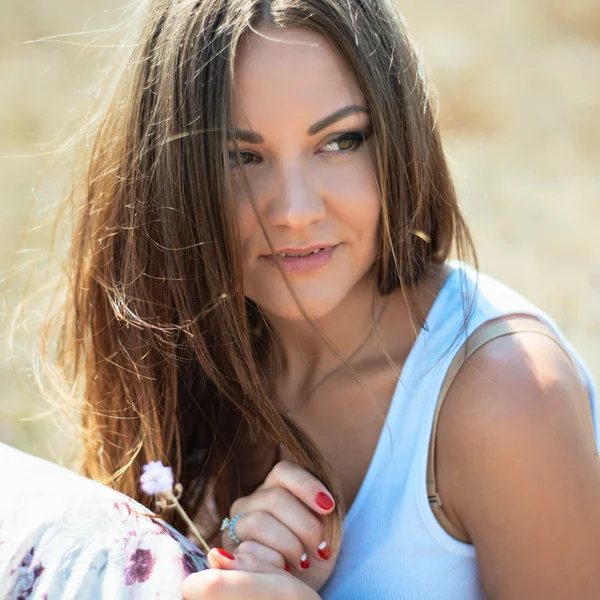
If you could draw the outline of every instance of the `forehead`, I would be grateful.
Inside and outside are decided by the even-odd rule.
[[[307,126],[347,104],[365,104],[364,97],[351,71],[337,50],[329,40],[317,32],[302,28],[292,28],[281,30],[265,27],[250,33],[242,40],[236,57],[235,72],[235,93],[232,109],[234,121],[238,126],[250,125],[258,131],[271,123],[281,127],[281,122],[306,122]]]

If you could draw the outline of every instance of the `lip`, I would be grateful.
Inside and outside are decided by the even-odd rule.
[[[309,274],[326,266],[332,259],[334,253],[339,245],[323,244],[317,244],[312,246],[303,248],[283,248],[277,249],[277,253],[304,254],[321,248],[320,252],[301,257],[279,257],[282,265],[286,272],[291,275],[298,275]],[[266,262],[272,266],[277,267],[276,257],[270,254],[261,256]]]
[[[331,248],[336,246],[336,244],[321,243],[323,244],[316,244],[306,247],[301,248],[299,247],[292,247],[278,248],[275,250],[275,254],[280,254],[284,253],[288,254],[306,254],[314,251],[318,249],[324,249]],[[272,256],[272,254],[264,255],[265,256]]]

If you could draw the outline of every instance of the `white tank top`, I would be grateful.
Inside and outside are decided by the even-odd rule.
[[[490,277],[477,272],[462,263],[452,262],[454,270],[439,293],[426,319],[426,327],[421,330],[401,372],[373,458],[358,494],[344,521],[344,536],[340,555],[332,576],[318,594],[325,600],[468,600],[483,599],[474,547],[453,538],[439,525],[429,506],[426,485],[428,448],[437,400],[447,370],[458,349],[470,334],[486,321],[509,314],[529,314],[541,319],[551,327],[579,366],[582,380],[588,389],[597,443],[598,439],[598,413],[593,382],[582,361],[548,316],[513,290]],[[464,323],[464,301],[468,303],[474,298],[474,308],[466,330],[458,335]]]

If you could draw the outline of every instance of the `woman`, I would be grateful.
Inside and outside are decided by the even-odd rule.
[[[398,14],[387,0],[154,0],[130,63],[97,133],[71,253],[71,269],[58,357],[68,380],[83,384],[84,472],[145,503],[136,485],[143,464],[155,459],[169,462],[185,490],[182,502],[215,545],[214,570],[193,574],[183,585],[184,597],[321,598],[599,598],[600,523],[596,399],[589,373],[548,317],[510,289],[464,265],[473,250],[445,161],[428,86]],[[454,249],[461,262],[447,261]]]

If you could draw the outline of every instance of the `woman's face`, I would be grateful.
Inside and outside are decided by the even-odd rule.
[[[377,253],[380,208],[375,170],[374,147],[370,119],[364,97],[351,73],[332,45],[318,33],[298,28],[281,31],[265,28],[247,36],[239,49],[235,73],[236,97],[233,108],[233,123],[243,166],[235,167],[235,153],[230,153],[243,253],[244,294],[261,307],[266,314],[288,319],[303,319],[278,269],[260,224],[259,218],[282,260],[289,279],[296,289],[301,303],[314,319],[330,313],[356,285],[373,276],[371,268]],[[245,173],[256,204],[257,218],[242,183],[241,170]]]

